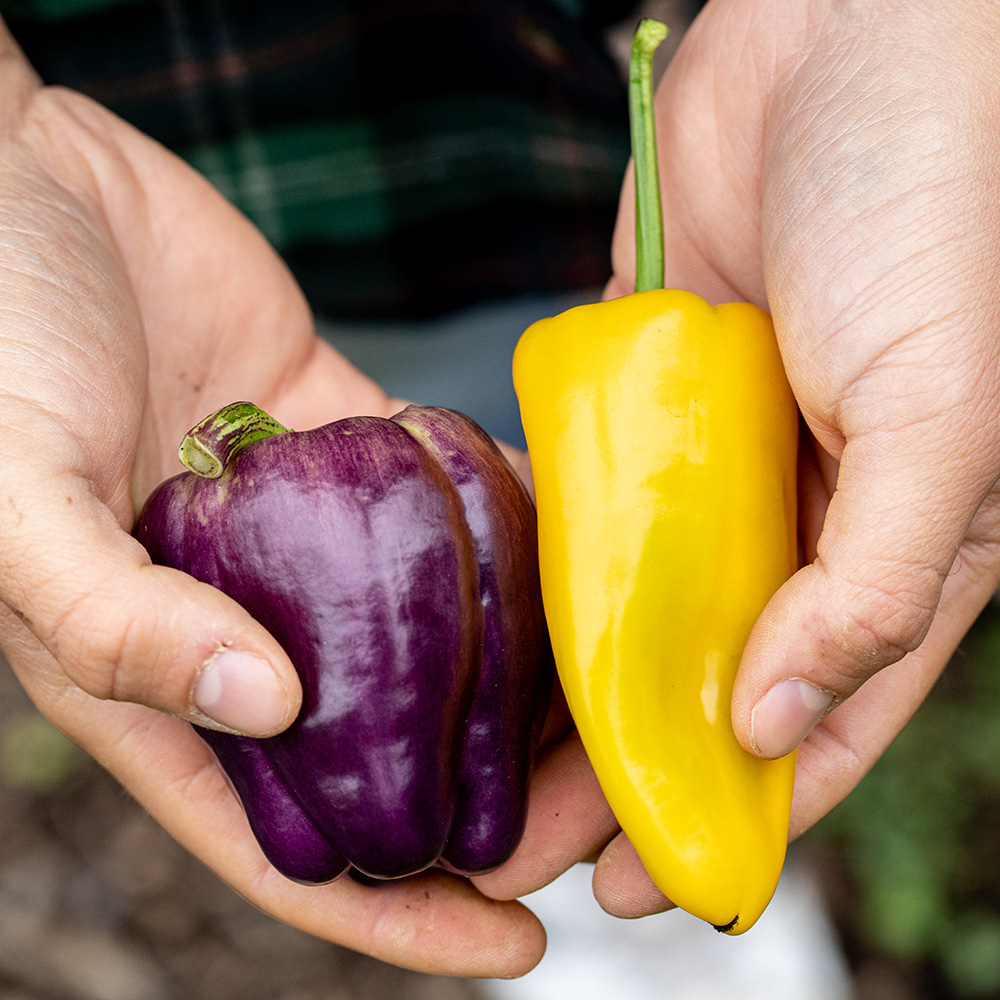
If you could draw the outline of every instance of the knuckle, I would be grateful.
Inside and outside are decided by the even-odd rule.
[[[914,567],[903,581],[898,575],[863,584],[841,582],[841,598],[826,608],[821,643],[830,663],[852,681],[862,681],[916,649],[924,639],[934,615],[942,583],[940,574],[930,567]]]
[[[134,682],[129,667],[134,658],[133,653],[138,643],[139,628],[135,610],[127,599],[109,599],[108,595],[93,591],[72,601],[64,607],[54,626],[52,646],[57,660],[73,682],[88,694],[103,700],[133,699],[135,695]]]

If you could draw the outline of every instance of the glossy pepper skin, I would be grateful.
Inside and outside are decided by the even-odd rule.
[[[272,431],[224,456],[212,479],[186,472],[162,484],[148,499],[135,531],[154,561],[183,570],[229,594],[269,629],[291,658],[302,679],[304,698],[299,718],[283,733],[261,741],[200,728],[243,802],[251,827],[269,860],[288,877],[308,883],[328,882],[351,867],[379,879],[403,877],[436,863],[449,843],[465,835],[461,810],[463,777],[487,756],[487,748],[470,745],[467,719],[478,703],[485,635],[501,621],[517,652],[505,691],[517,707],[505,732],[520,749],[504,798],[480,803],[494,826],[476,859],[485,869],[504,861],[520,837],[535,738],[547,705],[546,665],[551,659],[538,593],[533,506],[512,470],[479,427],[447,410],[410,408],[408,419],[435,440],[453,424],[449,445],[466,456],[468,480],[502,483],[504,491],[484,488],[483,518],[495,534],[529,532],[520,560],[485,607],[480,586],[481,565],[492,566],[488,531],[474,538],[460,491],[443,463],[401,421],[357,416],[305,432]],[[204,421],[196,430],[225,438],[228,415],[249,404],[234,404]]]
[[[534,508],[524,488],[490,438],[469,417],[449,409],[411,406],[393,417],[427,448],[447,473],[461,498],[477,556],[480,600],[484,611],[481,669],[465,732],[453,830],[442,856],[452,869],[470,874],[490,870],[513,854],[525,822],[527,801],[525,785],[548,706],[554,670],[542,603],[537,563],[537,526]]]
[[[765,762],[745,752],[736,741],[729,712],[734,678],[750,629],[772,595],[797,566],[796,485],[797,414],[767,314],[748,303],[711,306],[694,294],[662,288],[572,310],[529,327],[515,351],[514,374],[535,482],[543,595],[558,671],[576,725],[607,799],[653,880],[674,903],[730,933],[742,933],[758,919],[776,888],[786,849],[795,757]]]

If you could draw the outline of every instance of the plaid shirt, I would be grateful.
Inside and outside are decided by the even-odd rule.
[[[609,246],[621,178],[629,150],[624,82],[602,43],[604,24],[625,16],[632,4],[621,0],[80,0],[3,0],[4,19],[43,79],[86,93],[187,159],[257,224],[288,262],[318,312],[335,317],[418,317],[504,296],[600,285],[609,273]]]

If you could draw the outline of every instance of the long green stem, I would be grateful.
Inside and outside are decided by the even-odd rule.
[[[258,407],[248,402],[235,402],[211,414],[190,430],[183,440],[179,449],[180,460],[190,471],[204,478],[219,478],[236,453],[252,442],[284,432],[288,430]]]
[[[669,32],[665,24],[652,19],[643,19],[637,27],[632,44],[629,67],[629,103],[635,182],[636,208],[636,292],[662,288],[664,281],[664,261],[662,211],[659,181],[653,101],[653,53]]]

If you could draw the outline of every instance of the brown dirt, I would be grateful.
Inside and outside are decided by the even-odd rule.
[[[4,662],[0,661],[0,1000],[322,1000],[389,997],[398,1000],[477,1000],[476,982],[413,974],[318,940],[271,919],[250,906],[172,840],[110,776],[51,729],[29,703]]]

